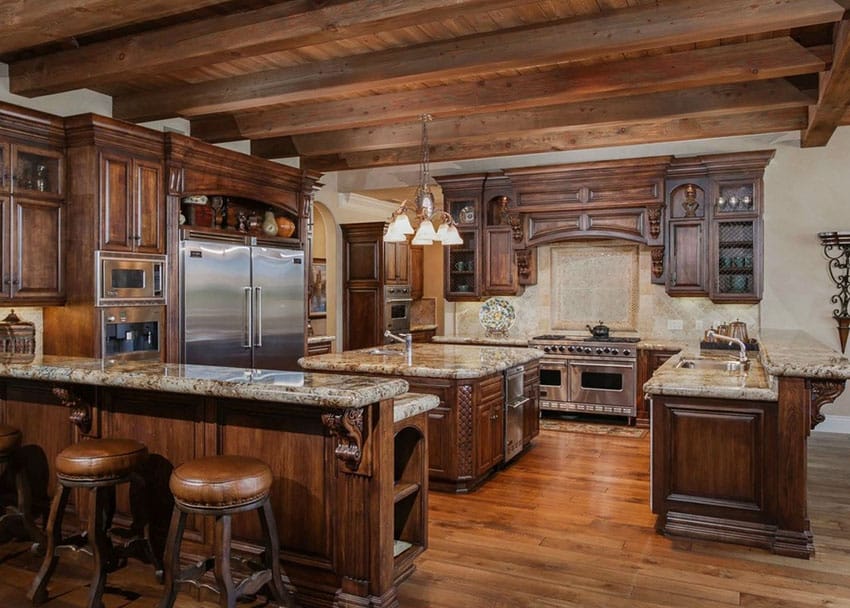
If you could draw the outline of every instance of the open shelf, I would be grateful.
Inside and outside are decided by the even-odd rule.
[[[406,483],[402,482],[394,484],[394,503],[397,503],[414,494],[420,489],[420,483]]]

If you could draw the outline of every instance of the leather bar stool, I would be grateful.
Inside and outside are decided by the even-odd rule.
[[[15,483],[16,495],[16,505],[7,507],[6,512],[0,519],[0,528],[16,521],[20,522],[29,539],[40,545],[43,541],[43,534],[36,524],[32,516],[31,492],[28,479],[23,467],[14,461],[21,443],[22,435],[20,429],[0,423],[0,475],[4,474],[11,465]]]
[[[87,603],[88,608],[101,608],[107,572],[116,569],[115,553],[108,533],[114,511],[116,486],[129,481],[133,472],[147,459],[148,453],[145,444],[129,439],[106,438],[85,440],[64,449],[57,455],[55,463],[58,486],[52,502],[46,530],[47,543],[45,558],[28,594],[34,605],[38,605],[48,600],[47,587],[58,562],[60,546],[71,540],[62,538],[62,521],[71,490],[77,488],[89,490],[88,503],[87,541],[92,551],[94,562],[94,570]]]
[[[212,567],[218,585],[219,605],[223,608],[235,608],[237,598],[255,593],[267,584],[275,601],[290,608],[295,607],[292,598],[284,587],[279,560],[279,539],[269,496],[272,483],[272,473],[268,465],[258,459],[241,456],[222,455],[196,459],[178,466],[172,473],[169,484],[175,503],[165,548],[164,567],[165,594],[158,608],[172,608],[177,592],[177,585],[184,582],[195,582]],[[263,568],[236,584],[231,569],[232,514],[258,509],[264,540]],[[188,513],[215,517],[214,555],[197,566],[179,570],[179,556],[181,543]]]

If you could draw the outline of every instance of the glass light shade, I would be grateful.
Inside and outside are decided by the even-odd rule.
[[[451,225],[446,229],[446,233],[441,239],[443,245],[462,245],[463,241],[455,225]]]
[[[442,223],[439,227],[436,232],[435,240],[441,241],[448,236],[448,226],[446,223]]]
[[[383,237],[383,242],[403,242],[407,240],[406,235],[401,230],[397,219],[392,221]]]
[[[414,230],[408,217],[406,213],[402,213],[397,216],[393,222],[398,228],[398,231],[402,234],[408,235],[409,234],[414,234]]]
[[[431,222],[428,220],[423,220],[420,225],[411,243],[414,245],[425,245],[430,244],[436,239],[436,233]]]

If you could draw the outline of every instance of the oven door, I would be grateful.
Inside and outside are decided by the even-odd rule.
[[[410,312],[411,300],[394,300],[385,303],[385,320],[386,328],[394,333],[399,332],[409,332],[410,328]]]
[[[559,405],[569,400],[569,380],[568,367],[566,361],[542,359],[540,364],[539,371],[540,381],[539,386],[540,404],[540,408],[546,410],[555,410],[562,409]]]
[[[573,360],[569,362],[570,372],[570,402],[611,407],[626,415],[625,410],[633,410],[635,406],[636,374],[636,363],[632,361],[601,361],[595,360]],[[601,408],[596,411],[606,411]]]

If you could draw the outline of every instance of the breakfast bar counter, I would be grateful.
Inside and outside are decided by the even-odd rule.
[[[749,367],[738,365],[739,351],[685,351],[668,359],[642,387],[651,398],[652,452],[652,511],[657,514],[656,529],[666,534],[744,544],[795,557],[809,558],[815,551],[807,513],[807,439],[811,430],[824,419],[820,409],[840,395],[850,374],[850,360],[799,331],[763,330],[759,337],[759,351],[749,351]]]
[[[21,429],[37,505],[44,505],[54,484],[53,461],[60,450],[87,437],[125,437],[144,442],[151,455],[142,473],[146,490],[120,488],[115,523],[128,526],[140,500],[149,514],[155,550],[162,551],[171,508],[168,481],[172,468],[191,459],[216,454],[237,454],[259,458],[270,465],[274,476],[271,499],[278,524],[283,567],[299,606],[398,606],[396,585],[413,571],[415,557],[427,547],[427,412],[438,404],[435,396],[410,393],[404,379],[138,362],[114,363],[106,360],[44,356],[26,364],[0,364],[0,421]],[[213,538],[213,525],[194,518],[187,529],[182,559],[189,562],[209,553]],[[234,518],[234,538],[249,555],[260,547],[260,529],[253,517]],[[78,503],[72,507],[80,521],[85,510]]]

